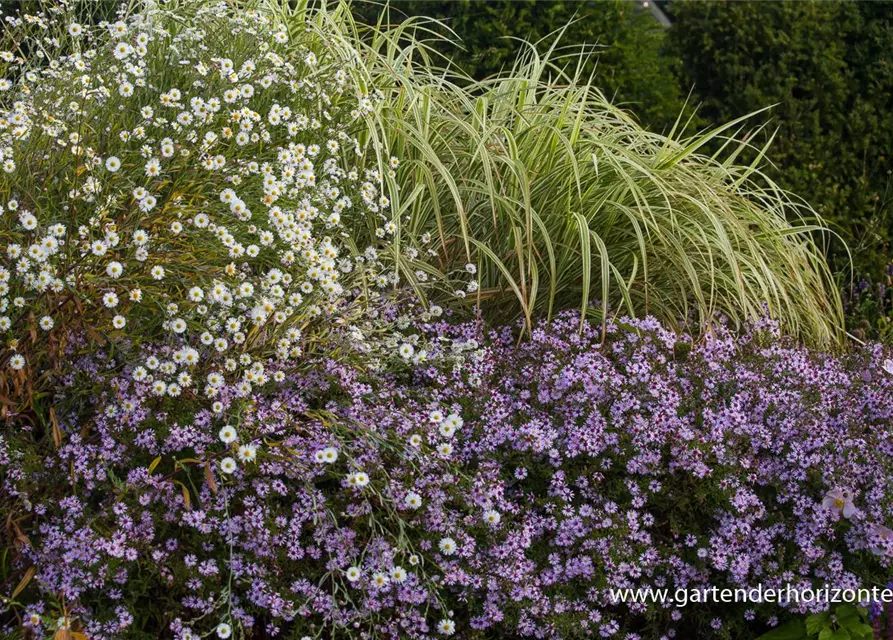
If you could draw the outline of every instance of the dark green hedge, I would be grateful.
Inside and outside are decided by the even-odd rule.
[[[779,183],[810,201],[829,222],[838,226],[853,251],[857,272],[877,275],[891,256],[889,244],[893,234],[893,191],[890,172],[893,155],[893,2],[685,2],[673,1],[666,6],[674,24],[668,33],[667,54],[680,61],[680,83],[693,87],[702,105],[698,113],[710,122],[725,121],[771,104],[769,132],[778,130],[769,156],[778,167],[771,172]],[[839,249],[834,257],[838,269],[847,265]]]
[[[662,54],[665,32],[651,16],[636,3],[620,0],[604,0],[593,2],[574,0],[405,0],[390,3],[389,23],[397,22],[409,15],[433,17],[443,21],[461,38],[465,50],[449,47],[441,49],[467,74],[479,80],[512,66],[521,45],[519,38],[532,42],[546,38],[545,47],[552,42],[550,35],[566,27],[561,39],[561,53],[570,56],[580,53],[581,45],[599,52],[586,67],[587,73],[596,70],[596,83],[607,95],[636,113],[642,121],[658,129],[673,121],[683,107],[685,94],[680,91],[676,76],[677,61]],[[362,21],[375,23],[383,5],[357,0],[353,5],[355,15]]]

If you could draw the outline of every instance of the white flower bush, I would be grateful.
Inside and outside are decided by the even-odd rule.
[[[344,223],[371,214],[389,220],[389,201],[382,190],[382,177],[357,134],[376,97],[359,90],[343,66],[293,42],[285,28],[260,11],[233,12],[224,4],[202,4],[188,23],[162,10],[90,26],[76,23],[64,8],[9,20],[22,37],[0,54],[3,91],[0,118],[0,233],[5,241],[0,266],[0,326],[6,346],[4,366],[22,374],[30,367],[35,376],[56,365],[66,344],[85,335],[93,342],[170,345],[170,356],[162,361],[153,353],[131,348],[127,356],[141,360],[133,376],[151,383],[154,394],[176,397],[186,393],[213,399],[223,384],[236,384],[241,396],[269,380],[271,363],[301,356],[304,332],[317,318],[343,315],[361,285],[388,289],[398,278],[374,247],[362,251],[351,245]],[[33,331],[51,332],[51,348]]]

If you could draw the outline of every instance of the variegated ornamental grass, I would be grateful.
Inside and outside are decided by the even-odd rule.
[[[372,113],[370,133],[404,161],[391,189],[396,211],[403,213],[395,239],[421,249],[433,245],[437,255],[428,271],[434,277],[452,272],[471,260],[480,268],[480,288],[469,293],[469,302],[482,302],[494,318],[547,316],[562,308],[581,308],[592,317],[651,314],[673,323],[681,319],[696,330],[706,327],[718,312],[740,323],[771,313],[790,334],[816,344],[839,344],[843,334],[840,298],[823,257],[824,243],[832,240],[815,212],[801,199],[780,189],[760,171],[764,153],[750,167],[735,164],[755,114],[689,137],[681,134],[683,122],[665,136],[645,130],[598,91],[596,79],[579,76],[579,58],[553,46],[544,53],[527,46],[515,66],[499,76],[475,84],[455,74],[425,46],[424,38],[437,37],[423,19],[409,19],[390,31],[353,25],[346,10],[315,14],[320,29],[338,34],[337,46],[358,53],[368,82],[386,94]],[[704,155],[709,142],[723,141],[719,153]]]

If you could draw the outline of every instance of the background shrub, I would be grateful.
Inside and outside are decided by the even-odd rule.
[[[409,0],[392,3],[386,12],[385,5],[362,1],[353,2],[352,8],[358,19],[374,25],[380,18],[391,24],[401,22],[407,16],[425,16],[440,19],[461,39],[461,49],[439,42],[438,50],[471,77],[480,80],[512,67],[523,47],[521,40],[540,43],[540,48],[548,48],[557,34],[561,33],[560,46],[563,54],[571,57],[586,51],[595,53],[584,67],[584,74],[595,73],[595,84],[619,106],[630,109],[646,124],[660,130],[672,124],[683,108],[685,95],[674,77],[678,61],[662,52],[666,33],[655,20],[634,3],[617,0],[594,2],[523,0]]]
[[[692,86],[702,117],[713,122],[735,118],[772,104],[776,105],[763,119],[770,123],[757,139],[765,139],[778,129],[768,157],[776,166],[768,171],[783,186],[805,197],[827,221],[836,226],[850,245],[857,272],[880,274],[889,255],[889,244],[893,234],[891,167],[893,156],[893,4],[886,2],[781,2],[759,3],[713,2],[673,2],[666,5],[674,24],[668,31],[667,53],[680,61],[682,86]],[[838,244],[833,256],[839,271],[848,267],[842,245]]]

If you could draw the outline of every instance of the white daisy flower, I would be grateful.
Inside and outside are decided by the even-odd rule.
[[[460,429],[464,424],[463,420],[458,414],[452,413],[446,417],[445,422],[450,425],[456,430]]]
[[[390,579],[397,583],[402,583],[406,581],[408,575],[405,569],[399,566],[394,566],[390,571]]]
[[[257,449],[255,445],[248,444],[239,446],[237,453],[239,460],[245,463],[249,463],[255,460],[257,453]]]
[[[352,485],[361,488],[367,486],[369,482],[369,476],[364,472],[355,472],[348,477],[348,482]]]
[[[453,539],[449,537],[445,537],[440,540],[438,545],[441,552],[445,555],[449,556],[454,554],[457,548],[457,544]]]
[[[483,517],[485,522],[491,526],[495,526],[498,525],[501,519],[501,515],[498,511],[491,509],[484,511]]]
[[[450,636],[454,634],[455,630],[455,623],[453,620],[445,619],[438,622],[437,628],[439,633],[446,636]]]
[[[403,502],[410,508],[413,509],[418,509],[422,504],[422,499],[420,495],[414,492],[408,492]]]

